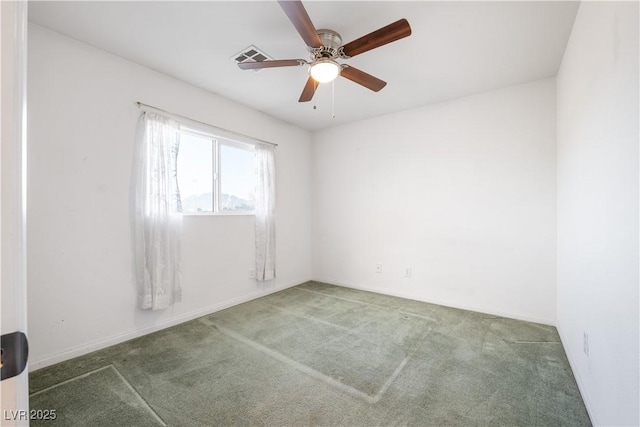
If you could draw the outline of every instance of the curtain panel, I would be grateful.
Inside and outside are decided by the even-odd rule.
[[[265,281],[273,279],[276,275],[275,216],[275,170],[274,147],[261,144],[257,144],[255,148],[256,158],[257,183],[256,188],[255,223],[256,265],[256,277],[258,281]]]
[[[135,174],[135,258],[139,309],[161,310],[181,300],[180,269],[180,238],[182,221],[180,197],[178,189],[176,169],[179,146],[179,124],[167,117],[151,112],[144,112],[141,117],[136,143]]]

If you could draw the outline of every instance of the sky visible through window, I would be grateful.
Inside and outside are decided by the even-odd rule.
[[[211,139],[184,133],[180,134],[180,145],[177,162],[177,169],[178,183],[184,212],[212,212],[213,176],[213,156]]]
[[[221,194],[231,196],[248,202],[243,210],[252,210],[255,202],[255,152],[241,149],[225,145],[221,145]],[[222,208],[226,209],[230,208],[235,209],[239,208],[237,202],[230,197],[225,201],[223,196]]]

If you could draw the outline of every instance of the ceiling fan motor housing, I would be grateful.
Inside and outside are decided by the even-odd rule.
[[[329,29],[318,29],[317,32],[323,46],[319,48],[315,49],[311,48],[314,59],[325,58],[333,58],[339,56],[339,49],[342,44],[342,39],[339,33]]]

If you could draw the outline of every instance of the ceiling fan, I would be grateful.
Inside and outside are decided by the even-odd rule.
[[[346,78],[371,90],[377,92],[386,86],[386,82],[347,64],[339,64],[336,59],[348,59],[357,55],[406,37],[411,34],[411,27],[406,19],[401,19],[355,40],[343,45],[340,34],[332,30],[326,29],[316,30],[301,1],[297,0],[278,0],[278,2],[308,47],[311,57],[310,61],[302,59],[272,60],[266,60],[259,62],[242,62],[237,65],[244,70],[294,66],[309,65],[309,76],[298,102],[306,102],[311,100],[319,84],[332,81],[339,75]]]

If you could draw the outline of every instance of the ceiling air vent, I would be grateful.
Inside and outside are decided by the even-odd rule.
[[[250,62],[259,62],[274,59],[256,47],[251,45],[240,52],[229,58],[237,63]],[[253,71],[260,71],[260,69],[256,69]]]

